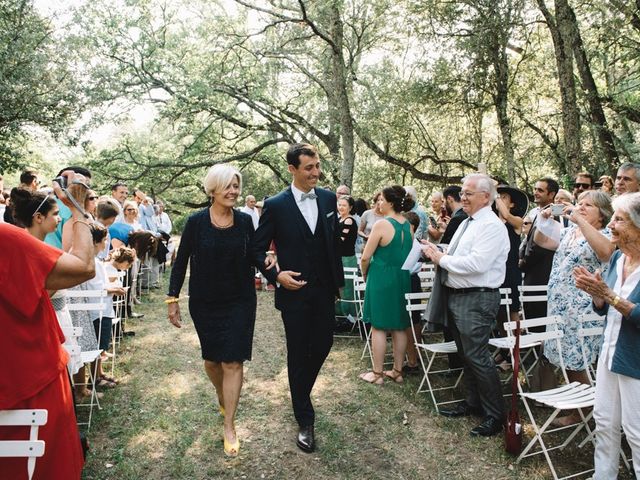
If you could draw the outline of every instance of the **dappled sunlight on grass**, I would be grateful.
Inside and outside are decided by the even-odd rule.
[[[163,377],[154,387],[147,390],[148,394],[154,397],[168,397],[174,399],[186,396],[191,394],[196,386],[197,382],[200,380],[198,375],[194,372],[173,372]]]
[[[169,435],[165,432],[152,429],[145,429],[145,430],[134,436],[128,441],[127,448],[132,455],[139,455],[140,457],[154,460],[163,458],[166,455],[167,447],[170,442]]]

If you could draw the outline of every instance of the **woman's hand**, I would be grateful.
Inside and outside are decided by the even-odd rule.
[[[177,328],[181,328],[181,319],[179,303],[176,302],[168,304],[168,318],[171,324]]]
[[[270,252],[267,252],[267,255],[264,262],[266,270],[269,270],[277,266],[277,258],[274,253]],[[279,268],[276,270],[279,271]]]
[[[615,296],[611,290],[602,278],[599,269],[593,274],[584,267],[580,266],[574,269],[573,273],[577,287],[592,296],[594,304],[599,307],[603,306],[607,298]]]
[[[86,178],[82,175],[69,170],[62,172],[60,176],[67,178],[67,186],[66,190],[76,201],[80,206],[84,206],[87,195],[89,190],[86,184]],[[60,185],[57,181],[53,181],[52,184],[55,195],[74,213],[78,213],[82,215],[83,212],[79,212],[77,208],[66,193],[62,189]]]

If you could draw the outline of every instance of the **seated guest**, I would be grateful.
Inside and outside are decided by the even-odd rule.
[[[576,208],[567,207],[566,214],[574,225],[563,230],[558,222],[553,221],[550,208],[544,209],[539,214],[535,243],[555,251],[548,287],[548,315],[559,315],[565,322],[559,327],[565,332],[560,342],[562,351],[558,351],[557,343],[553,341],[544,343],[544,354],[554,366],[562,366],[566,369],[569,380],[589,384],[589,379],[584,367],[583,348],[587,350],[586,357],[591,363],[595,360],[598,350],[599,340],[594,337],[584,338],[582,348],[577,332],[580,325],[578,319],[580,315],[592,312],[591,299],[586,293],[576,287],[573,278],[573,270],[577,267],[583,267],[592,272],[604,269],[614,250],[613,244],[609,241],[610,233],[606,226],[612,214],[610,196],[594,189],[581,193]],[[556,418],[555,423],[559,425],[566,425],[580,421],[579,413],[575,412],[567,416]]]
[[[640,478],[640,417],[638,413],[638,400],[640,392],[640,244],[640,193],[621,195],[613,203],[614,213],[609,226],[611,230],[611,242],[620,249],[612,254],[609,266],[604,275],[593,273],[579,265],[574,271],[575,285],[591,297],[596,314],[606,315],[604,335],[596,375],[596,393],[594,411],[596,441],[594,457],[595,469],[593,479],[614,479],[618,476],[621,445],[621,428],[625,432],[628,444],[631,448],[633,464],[636,478]]]
[[[55,316],[47,291],[55,291],[71,287],[94,276],[94,264],[91,252],[91,235],[81,212],[76,209],[56,182],[53,190],[72,212],[71,221],[75,223],[72,253],[65,253],[44,243],[14,225],[0,224],[0,331],[0,410],[42,408],[48,411],[48,423],[39,429],[38,438],[46,443],[44,455],[38,459],[34,479],[38,480],[51,479],[80,480],[82,471],[83,457],[66,368],[68,356],[62,345],[64,338]],[[0,477],[8,479],[26,478],[27,458],[11,457],[0,457]],[[0,437],[4,440],[24,440],[29,438],[29,426],[0,426]],[[73,183],[68,190],[80,203],[84,202],[85,189]],[[70,181],[76,177],[71,173],[66,173]]]
[[[373,362],[373,370],[359,375],[363,381],[381,385],[386,377],[399,384],[403,381],[402,371],[407,345],[406,329],[410,326],[409,315],[405,306],[405,294],[410,292],[410,275],[408,271],[401,268],[412,246],[412,236],[409,222],[402,216],[402,212],[411,210],[415,203],[400,185],[383,188],[379,208],[385,218],[374,225],[364,250],[361,261],[362,274],[366,281],[365,299],[363,311],[363,318],[372,325],[371,335]],[[383,372],[383,366],[387,339],[387,332],[391,332],[393,345],[393,354],[394,360],[392,370]]]

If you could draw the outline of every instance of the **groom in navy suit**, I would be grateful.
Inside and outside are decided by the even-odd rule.
[[[255,257],[259,265],[264,265],[265,255],[273,239],[275,245],[279,269],[261,270],[270,283],[276,284],[275,305],[281,312],[286,334],[288,375],[294,414],[300,428],[296,440],[298,447],[305,452],[312,452],[315,448],[314,426],[315,414],[310,395],[318,374],[333,344],[334,308],[335,298],[344,282],[341,259],[337,251],[338,216],[336,206],[336,195],[332,192],[316,187],[321,172],[319,156],[315,147],[308,144],[292,144],[287,153],[288,169],[293,178],[292,186],[266,200],[255,237]]]

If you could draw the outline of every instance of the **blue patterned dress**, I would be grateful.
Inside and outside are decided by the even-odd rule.
[[[584,362],[577,332],[580,327],[579,316],[583,314],[593,313],[591,296],[576,287],[573,273],[574,267],[583,266],[593,273],[597,269],[604,271],[609,263],[599,261],[596,254],[584,237],[576,239],[577,226],[573,226],[563,230],[558,248],[554,256],[548,287],[548,315],[558,315],[564,320],[564,324],[559,327],[564,333],[561,342],[563,360],[566,370],[579,371],[584,370]],[[592,336],[584,339],[587,358],[590,362],[594,362],[599,350],[600,341],[598,337]],[[560,360],[556,340],[544,342],[544,354],[553,365],[560,366]],[[600,232],[610,239],[610,229],[604,228]]]

